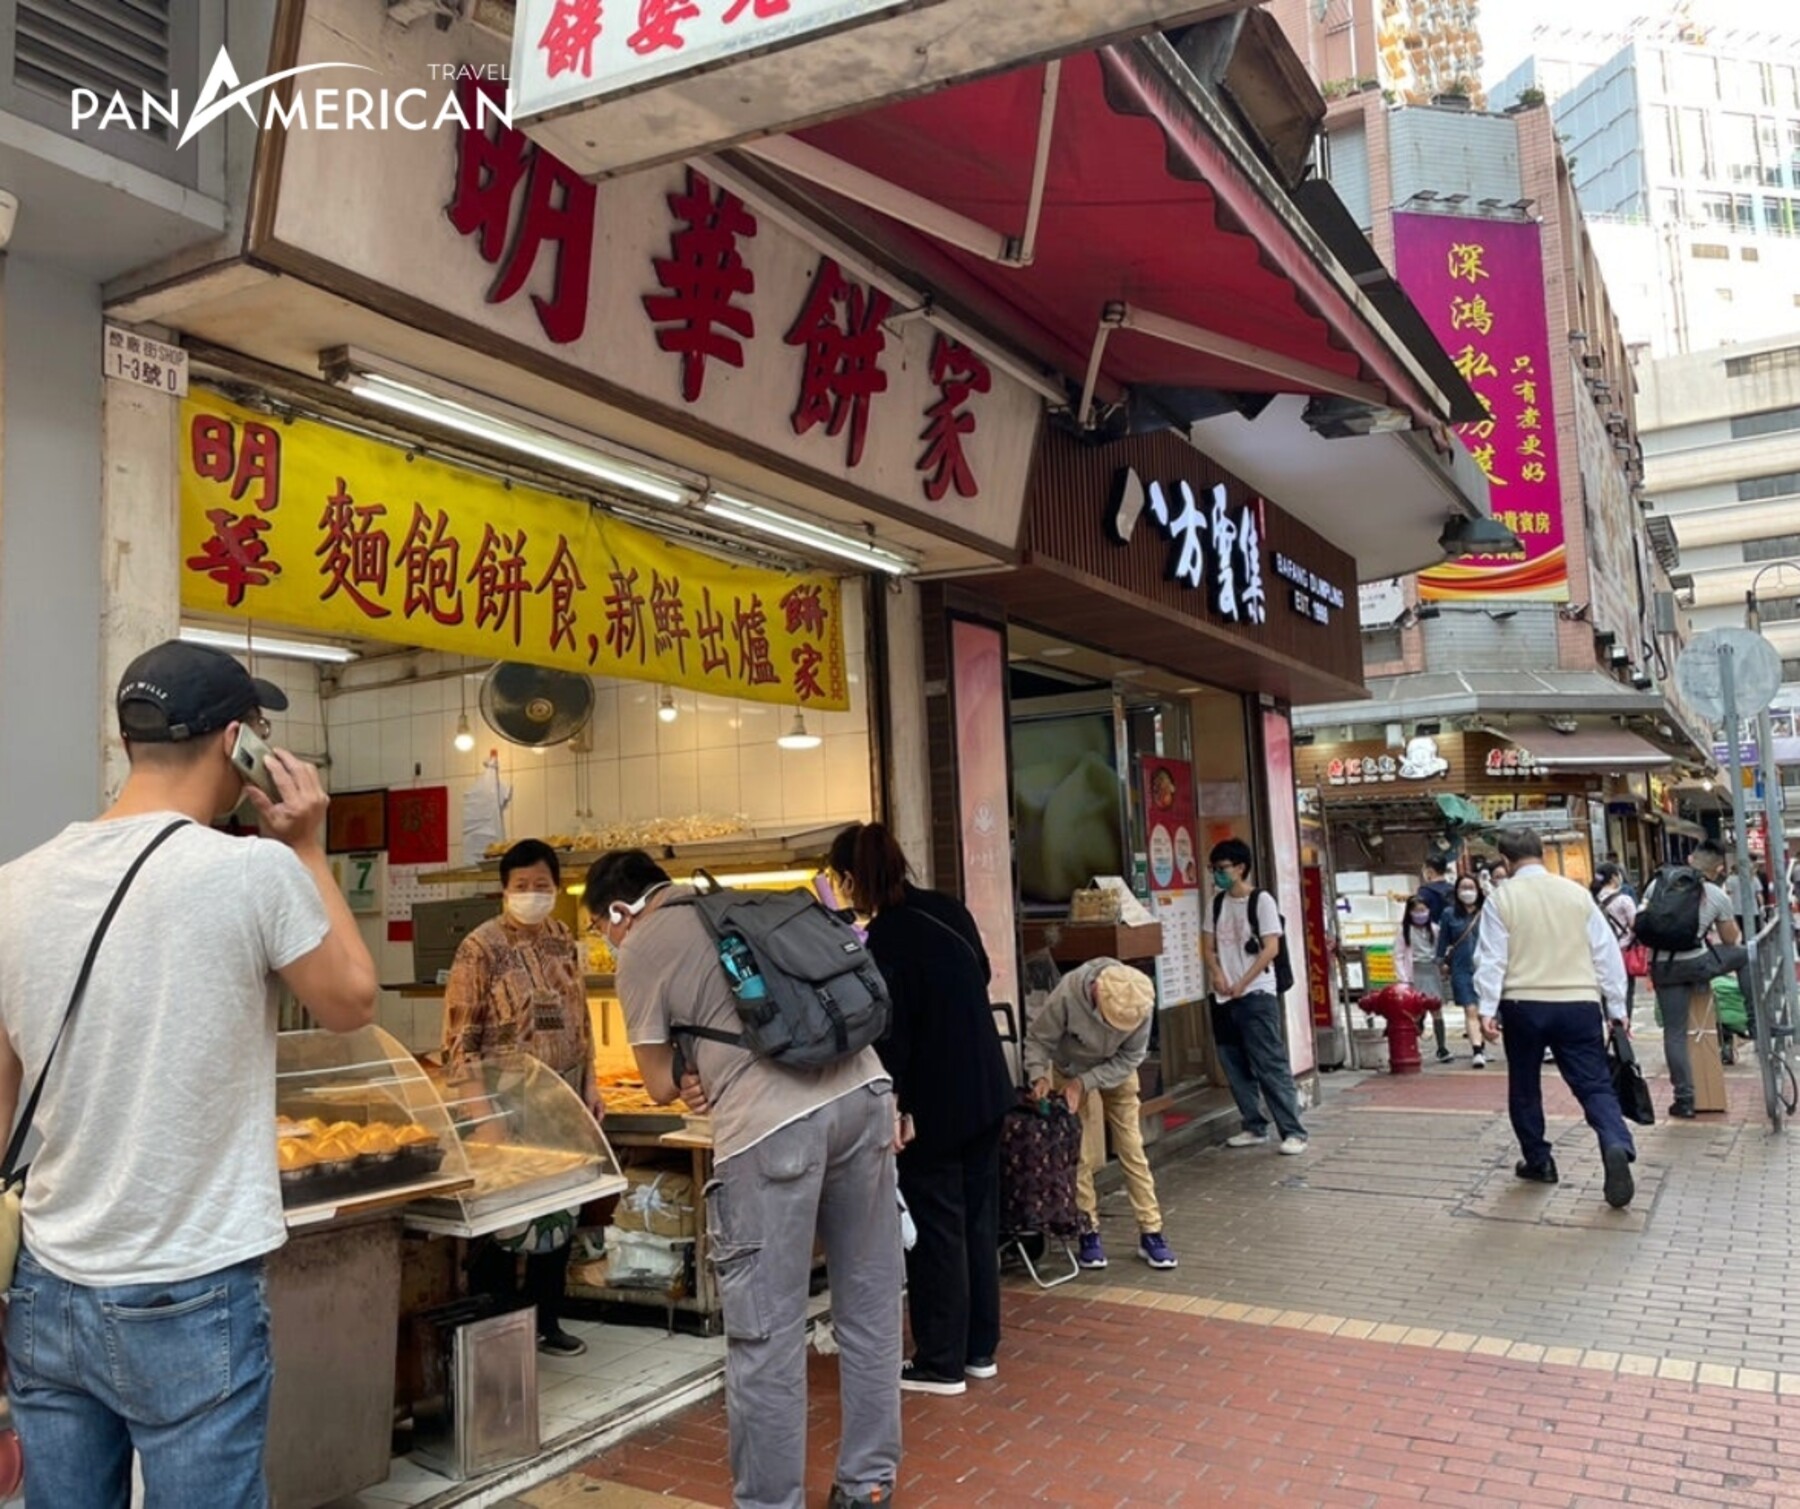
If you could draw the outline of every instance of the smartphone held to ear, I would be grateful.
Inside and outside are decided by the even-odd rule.
[[[271,751],[269,746],[249,725],[240,723],[230,757],[233,764],[247,783],[255,786],[273,801],[279,803],[281,795],[267,762]]]

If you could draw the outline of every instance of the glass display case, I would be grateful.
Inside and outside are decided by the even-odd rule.
[[[482,1059],[467,1075],[442,1081],[437,1088],[450,1135],[471,1181],[467,1187],[412,1204],[405,1213],[409,1227],[431,1233],[472,1238],[624,1191],[626,1182],[606,1137],[581,1100],[561,1077],[527,1054],[507,1054]]]
[[[282,1033],[277,1040],[277,1155],[284,1208],[290,1226],[306,1225],[467,1185],[470,1176],[462,1146],[439,1095],[416,1060],[388,1033],[371,1026],[346,1034],[310,1031]]]

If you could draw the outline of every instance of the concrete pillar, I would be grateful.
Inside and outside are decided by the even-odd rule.
[[[103,751],[102,776],[106,800],[116,794],[126,775],[125,753],[117,734],[112,695],[127,664],[147,647],[174,636],[179,628],[180,521],[178,491],[179,398],[118,382],[108,382],[104,396],[101,520],[101,669],[97,713]]]
[[[0,273],[0,577],[0,863],[50,838],[70,821],[91,817],[99,808],[101,754],[95,721],[101,675],[101,309],[99,288],[48,263],[11,256]]]
[[[888,763],[889,827],[913,866],[918,884],[931,887],[933,850],[929,742],[924,736],[927,720],[920,595],[916,584],[902,579],[881,594],[886,631],[887,727],[881,731]]]

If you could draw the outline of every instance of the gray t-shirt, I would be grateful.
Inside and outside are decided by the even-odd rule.
[[[271,974],[318,947],[329,924],[315,884],[290,849],[272,840],[232,837],[190,824],[151,856],[117,913],[51,1070],[33,1127],[43,1141],[33,1160],[24,1200],[24,1239],[35,1260],[66,1281],[95,1287],[180,1282],[265,1254],[286,1239],[275,1160],[275,1018]],[[45,1061],[97,923],[127,868],[175,813],[73,824],[48,843],[0,869],[0,1024],[21,1062],[21,1109]]]
[[[632,1046],[673,1042],[672,1026],[699,1026],[730,1033],[741,1032],[735,1001],[710,934],[694,909],[662,905],[644,915],[629,932],[618,954],[617,987]],[[820,1070],[796,1070],[765,1060],[740,1047],[684,1037],[681,1048],[698,1073],[710,1103],[716,1164],[747,1150],[772,1133],[863,1086],[889,1079],[873,1048]],[[693,894],[689,888],[676,888],[670,896]]]

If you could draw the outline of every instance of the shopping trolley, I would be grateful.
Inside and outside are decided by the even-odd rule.
[[[1000,1249],[1003,1260],[1016,1256],[1037,1286],[1048,1290],[1080,1276],[1075,1244],[1081,1225],[1074,1192],[1082,1144],[1082,1125],[1059,1094],[1040,1102],[1022,1088],[1019,1104],[1009,1111],[1003,1123],[1000,1162]],[[1067,1262],[1068,1270],[1047,1278],[1038,1265],[1059,1246]],[[1018,1024],[1010,1003],[994,1008],[1005,1016],[1003,1040],[1018,1044]]]

